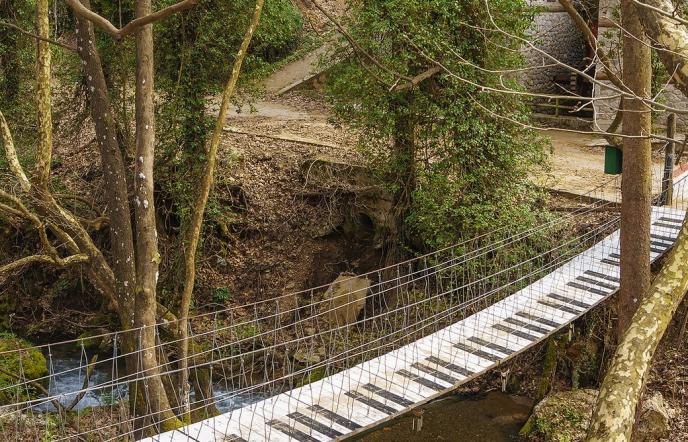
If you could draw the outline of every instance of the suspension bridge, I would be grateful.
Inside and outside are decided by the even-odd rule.
[[[361,300],[355,293],[346,293],[337,308],[325,296],[326,286],[225,308],[191,317],[189,330],[193,347],[189,359],[192,390],[188,397],[174,384],[179,374],[174,356],[178,341],[165,320],[156,325],[159,341],[155,348],[126,353],[122,342],[141,330],[129,330],[39,346],[49,371],[40,376],[28,379],[29,349],[0,350],[0,356],[16,361],[15,381],[0,385],[0,396],[7,404],[0,411],[0,425],[7,439],[30,440],[49,432],[52,440],[123,440],[147,433],[146,441],[321,441],[345,439],[361,434],[449,392],[540,343],[616,293],[619,286],[619,200],[609,199],[609,188],[619,189],[615,179],[587,194],[555,216],[547,217],[527,230],[513,232],[496,226],[493,232],[420,257],[358,276],[369,281],[362,310],[354,322],[332,322],[332,310]],[[172,409],[177,415],[185,399],[191,403],[192,424],[166,432],[155,418],[157,412],[132,417],[128,404],[131,394],[147,394],[146,383],[153,375],[163,378]],[[672,204],[652,207],[650,260],[655,261],[671,248],[682,225],[685,212],[684,191],[687,175],[676,177]],[[161,363],[155,372],[124,372],[124,362],[152,349]],[[67,348],[79,354],[72,366],[58,364],[58,355]],[[66,390],[58,388],[64,379],[77,379],[76,386]],[[86,344],[100,342],[99,352]],[[93,356],[107,348],[108,357]]]

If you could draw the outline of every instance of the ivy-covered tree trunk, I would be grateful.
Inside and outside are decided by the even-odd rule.
[[[650,250],[651,178],[652,172],[650,139],[645,137],[651,133],[651,108],[640,99],[624,99],[625,112],[623,114],[623,134],[627,136],[623,142],[624,157],[622,175],[622,190],[620,244],[620,273],[621,279],[618,300],[618,315],[617,336],[621,336],[628,326],[636,309],[650,285]],[[627,88],[637,96],[650,99],[651,87],[651,55],[649,43],[644,34],[633,0],[621,0],[622,21],[625,30],[623,44],[623,78]]]
[[[402,255],[402,246],[409,238],[405,223],[411,209],[413,193],[415,189],[417,180],[416,153],[416,126],[413,114],[414,110],[413,102],[414,98],[413,91],[401,92],[395,100],[395,115],[393,141],[391,156],[392,168],[391,184],[394,190],[393,196],[392,219],[390,223],[390,230],[385,238],[386,254],[386,263],[391,264],[398,262]]]
[[[208,199],[213,183],[218,150],[230,102],[234,92],[248,48],[260,21],[264,0],[257,0],[252,18],[240,47],[236,55],[232,70],[223,92],[221,104],[213,133],[208,147],[207,158],[204,165],[199,190],[192,211],[190,223],[186,231],[185,240],[184,284],[181,299],[180,315],[179,376],[179,382],[182,392],[183,415],[190,415],[189,402],[188,362],[189,355],[188,318],[195,280],[195,264],[196,254],[203,224],[203,219]],[[199,383],[198,395],[210,393],[201,390],[203,386]],[[198,399],[208,398],[203,396]]]

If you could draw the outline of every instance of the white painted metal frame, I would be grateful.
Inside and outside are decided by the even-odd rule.
[[[446,393],[541,341],[582,315],[617,291],[619,274],[618,259],[620,234],[618,230],[546,276],[512,295],[465,319],[391,352],[321,380],[216,417],[147,439],[147,441],[173,442],[182,441],[326,441],[343,439],[362,432]],[[684,217],[684,212],[667,208],[653,208],[652,221],[653,261],[670,248],[677,236]]]

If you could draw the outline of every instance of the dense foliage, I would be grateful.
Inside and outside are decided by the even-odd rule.
[[[187,217],[190,203],[194,195],[195,180],[204,161],[206,142],[214,116],[213,106],[208,106],[208,99],[227,78],[255,4],[253,0],[230,2],[214,0],[204,0],[185,14],[176,15],[157,25],[157,60],[158,64],[157,87],[164,98],[158,109],[160,114],[158,136],[160,141],[158,174],[161,189],[182,221]],[[273,0],[266,3],[261,21],[246,59],[244,70],[248,75],[267,64],[287,55],[300,41],[303,27],[301,15],[289,0]],[[215,210],[212,200],[208,210]]]
[[[407,210],[399,211],[403,219],[402,238],[431,249],[499,227],[512,227],[530,224],[537,215],[534,205],[537,193],[527,180],[534,167],[544,164],[543,144],[534,133],[515,123],[528,121],[527,109],[518,96],[491,92],[483,87],[501,88],[500,81],[512,88],[519,88],[512,75],[501,76],[491,72],[518,68],[522,62],[517,39],[492,31],[496,26],[514,35],[524,36],[533,17],[523,0],[491,1],[489,15],[482,1],[459,2],[398,0],[365,1],[354,9],[350,26],[351,33],[360,46],[384,65],[384,70],[372,64],[363,56],[351,56],[342,64],[331,83],[331,92],[340,118],[362,130],[361,148],[371,162],[371,168],[381,174],[397,198],[396,205],[404,205],[403,193],[409,194]],[[414,87],[394,90],[394,86],[405,84],[398,76],[415,77],[434,66],[437,61],[454,74],[442,71]]]
[[[35,46],[29,38],[8,27],[0,26],[0,102],[6,117],[9,121],[18,122],[30,120],[34,110],[33,89],[30,79],[34,76],[35,56]],[[33,22],[33,10],[35,6],[33,1],[21,0],[0,0],[0,21],[17,24],[19,26],[30,27]],[[15,134],[17,144],[26,142],[30,143],[33,139],[33,128],[23,124],[16,127]],[[0,169],[4,161],[4,156],[0,161]]]

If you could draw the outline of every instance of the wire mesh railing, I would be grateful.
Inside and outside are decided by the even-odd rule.
[[[246,406],[256,401],[306,385],[398,349],[488,308],[557,269],[619,228],[619,177],[614,177],[576,200],[567,200],[567,210],[554,213],[529,229],[514,232],[496,225],[494,231],[420,257],[360,275],[340,279],[334,284],[195,315],[188,320],[190,349],[188,359],[190,390],[188,398],[179,384],[180,372],[176,358],[179,342],[178,321],[161,321],[154,325],[158,343],[152,348],[141,348],[136,344],[143,329],[134,329],[20,349],[21,344],[0,350],[0,371],[5,382],[0,383],[0,424],[8,440],[119,440],[161,432],[167,428],[159,418],[164,411],[186,417],[184,403],[190,403],[190,416],[193,421]],[[169,411],[152,407],[148,382],[161,378]],[[674,183],[674,197],[668,208],[684,210],[685,177]],[[140,354],[153,351],[159,365],[142,371]],[[610,244],[609,255],[619,254]]]

